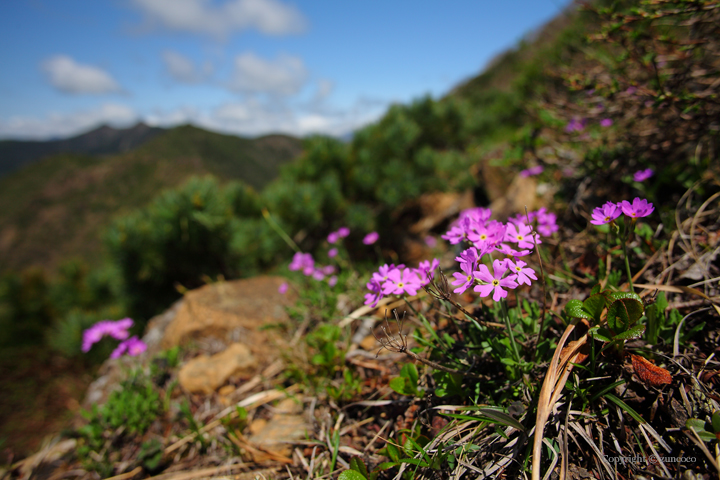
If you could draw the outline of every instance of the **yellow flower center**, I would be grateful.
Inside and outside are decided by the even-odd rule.
[[[492,283],[493,285],[493,286],[497,287],[499,284],[499,280],[495,279],[494,279]]]

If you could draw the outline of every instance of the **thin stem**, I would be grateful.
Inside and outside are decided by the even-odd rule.
[[[294,251],[299,253],[301,251],[297,244],[288,236],[271,216],[267,208],[263,208],[262,213],[264,217],[269,224]]]
[[[631,230],[626,221],[625,223],[626,231],[623,237],[622,242],[623,242],[624,258],[626,270],[630,291],[634,293],[634,288],[632,276],[629,263],[629,258],[627,244],[629,243],[631,235]],[[634,221],[632,225],[634,228]]]
[[[510,321],[506,303],[504,299],[501,299],[500,302],[507,331],[508,331],[515,359],[518,364],[520,363],[520,357],[516,342],[514,336],[513,330],[510,324]]]

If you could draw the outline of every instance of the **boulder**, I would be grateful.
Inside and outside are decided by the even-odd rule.
[[[279,286],[286,281],[283,277],[260,276],[252,278],[211,284],[189,292],[185,296],[174,318],[165,329],[161,343],[162,348],[165,349],[210,337],[222,339],[228,343],[240,341],[249,347],[256,356],[266,349],[271,336],[270,331],[261,329],[269,324],[285,323],[288,319],[284,308],[295,301],[295,294],[290,290],[285,295],[278,293]]]
[[[248,347],[241,343],[234,343],[222,352],[211,356],[203,354],[191,360],[180,369],[178,377],[179,382],[183,389],[189,392],[209,394],[225,384],[229,378],[237,375],[252,376],[257,367],[257,361]]]

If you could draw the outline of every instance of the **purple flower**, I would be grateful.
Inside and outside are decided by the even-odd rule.
[[[330,287],[334,287],[337,283],[338,279],[338,277],[334,275],[328,279],[328,284]]]
[[[577,120],[579,119],[574,118],[565,126],[565,131],[569,133],[576,132],[581,132],[585,127],[586,123],[586,119]]]
[[[437,240],[435,237],[431,236],[426,236],[424,240],[426,245],[431,248],[434,248],[437,244]]]
[[[469,264],[474,266],[482,255],[484,255],[485,251],[481,250],[479,254],[476,247],[470,247],[462,252],[459,256],[454,259],[462,264]]]
[[[341,227],[337,232],[340,237],[343,238],[347,237],[350,233],[350,229],[347,227]]]
[[[334,274],[336,270],[334,265],[328,265],[327,266],[321,267],[320,270],[326,275],[330,275]]]
[[[312,278],[318,281],[322,281],[325,277],[325,274],[322,269],[315,269],[312,273]]]
[[[507,226],[507,230],[505,236],[505,240],[510,242],[517,243],[519,248],[524,249],[530,249],[534,248],[532,233],[532,228],[522,223],[517,224],[509,223]],[[542,243],[536,236],[535,241],[538,245]]]
[[[366,286],[370,291],[372,293],[365,294],[365,300],[364,305],[370,305],[373,309],[384,296],[381,284],[377,279],[373,278]]]
[[[632,204],[626,200],[622,201],[621,206],[622,212],[627,216],[634,218],[639,218],[647,216],[651,214],[654,210],[653,204],[648,202],[646,199],[641,199],[637,197],[633,200]]]
[[[465,273],[456,272],[452,275],[456,278],[452,283],[453,286],[459,287],[453,290],[455,293],[460,294],[466,291],[475,281],[474,264],[470,263],[461,263],[460,266],[461,270]]]
[[[410,295],[417,295],[417,290],[421,288],[421,282],[415,271],[405,267],[403,270],[395,269],[389,272],[387,281],[382,286],[384,295],[391,294],[401,295],[406,293]]]
[[[543,172],[544,171],[544,167],[542,165],[539,165],[523,170],[519,173],[520,176],[524,178],[537,175]]]
[[[616,204],[612,202],[606,202],[602,207],[598,207],[593,210],[591,223],[595,225],[602,225],[610,222],[616,220],[622,212],[621,208]]]
[[[485,297],[493,293],[493,301],[498,301],[502,298],[507,297],[507,291],[502,287],[514,289],[519,285],[513,279],[509,278],[502,278],[508,268],[506,262],[495,259],[493,262],[493,267],[494,275],[490,273],[488,267],[483,264],[479,265],[479,270],[474,272],[477,279],[487,283],[473,287],[474,291],[478,292],[481,297]]]
[[[363,242],[366,245],[370,245],[375,243],[379,238],[379,234],[376,232],[373,232],[369,233],[364,237]]]
[[[334,244],[338,241],[340,237],[338,232],[333,232],[328,235],[327,240],[330,244]]]
[[[636,182],[642,182],[648,179],[654,175],[654,171],[652,169],[648,168],[649,169],[641,170],[637,171],[633,176],[633,180]]]
[[[613,120],[609,118],[605,118],[600,121],[600,126],[605,127],[609,127],[613,125]]]
[[[292,262],[288,266],[289,270],[294,271],[302,270],[306,276],[312,275],[314,271],[314,260],[309,253],[305,254],[298,252],[294,255]]]
[[[329,258],[333,258],[337,256],[338,252],[338,250],[337,248],[333,248],[328,251],[328,256]]]
[[[88,352],[91,348],[93,344],[99,342],[104,336],[108,335],[116,339],[121,340],[126,339],[129,335],[128,331],[132,326],[134,322],[129,317],[118,321],[105,320],[98,322],[88,329],[83,332],[83,340],[81,348],[83,352]]]
[[[507,228],[503,223],[494,220],[485,225],[479,225],[473,232],[468,235],[468,239],[482,252],[479,256],[493,249],[500,242],[501,242],[506,234]]]
[[[416,271],[418,275],[421,280],[421,285],[427,285],[434,277],[434,272],[439,266],[439,259],[433,259],[431,263],[428,259],[420,263],[418,268]]]
[[[527,255],[531,253],[531,249],[516,250],[504,243],[497,244],[497,250],[508,256],[517,257],[522,257]]]
[[[289,287],[287,282],[283,282],[278,288],[278,293],[283,295],[287,292]]]
[[[530,279],[537,280],[534,270],[530,268],[524,268],[527,264],[521,260],[517,260],[514,262],[508,259],[507,261],[507,265],[511,273],[511,275],[507,278],[515,280],[520,284],[524,284],[531,285]]]
[[[136,336],[130,338],[120,343],[116,349],[111,353],[110,358],[118,358],[125,353],[130,356],[137,356],[146,351],[147,345],[141,340]]]

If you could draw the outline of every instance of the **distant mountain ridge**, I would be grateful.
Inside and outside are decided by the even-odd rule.
[[[0,177],[43,158],[58,154],[110,155],[124,153],[136,148],[167,130],[162,128],[149,126],[141,122],[133,126],[125,129],[114,128],[107,125],[103,125],[82,134],[65,139],[45,141],[0,140]]]
[[[56,153],[31,161],[0,178],[0,274],[7,270],[21,270],[32,265],[51,270],[66,258],[77,257],[93,263],[101,254],[101,234],[115,216],[144,206],[163,190],[179,186],[192,176],[213,175],[222,181],[241,180],[259,191],[279,174],[280,166],[297,158],[302,152],[302,140],[288,135],[270,135],[254,138],[245,138],[211,132],[189,125],[166,129],[153,129],[142,124],[130,129],[120,130],[103,127],[65,141],[71,146],[84,147],[84,153]],[[127,149],[131,144],[135,147],[124,152],[101,157],[88,152],[108,152],[114,149]]]

